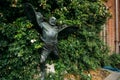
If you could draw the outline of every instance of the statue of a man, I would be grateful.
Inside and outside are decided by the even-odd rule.
[[[42,40],[45,44],[43,48],[42,55],[41,53],[41,58],[40,62],[42,63],[46,61],[44,60],[46,60],[48,55],[52,52],[53,52],[54,56],[57,58],[59,58],[58,49],[57,50],[57,45],[58,39],[57,41],[58,34],[61,30],[67,27],[66,25],[63,25],[61,29],[59,26],[56,26],[56,18],[54,17],[50,17],[49,22],[50,23],[43,21],[42,20],[39,24],[42,30],[42,37],[41,38]]]
[[[58,38],[58,33],[64,29],[65,28],[69,26],[65,25],[61,26],[56,26],[56,18],[54,17],[50,17],[49,21],[47,22],[45,21],[43,16],[40,12],[36,12],[32,6],[31,4],[27,3],[25,5],[25,12],[26,16],[30,19],[28,20],[32,20],[30,21],[34,23],[32,24],[37,24],[39,28],[37,28],[42,30],[42,36],[41,38],[44,43],[44,45],[41,55],[40,61],[41,65],[41,70],[42,72],[41,77],[42,75],[41,80],[44,80],[45,73],[44,69],[45,71],[45,62],[50,53],[52,52],[56,58],[59,58],[58,50],[57,45],[58,41],[57,36]]]

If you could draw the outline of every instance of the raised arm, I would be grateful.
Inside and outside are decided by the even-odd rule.
[[[30,3],[26,3],[25,2],[24,7],[25,14],[30,21],[36,26],[41,26],[39,25],[41,21],[42,22],[44,18],[43,19],[43,15],[39,12],[36,12],[32,5]]]
[[[59,32],[68,27],[71,27],[65,24],[64,25],[58,26]]]

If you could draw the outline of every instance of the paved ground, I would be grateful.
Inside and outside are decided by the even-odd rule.
[[[120,80],[120,72],[115,72],[107,70],[111,73],[111,74],[104,79],[105,80]]]

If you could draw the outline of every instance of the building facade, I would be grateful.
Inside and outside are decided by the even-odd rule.
[[[108,0],[105,4],[108,8],[112,16],[109,20],[108,18],[107,24],[106,22],[105,27],[103,31],[102,32],[102,37],[104,41],[105,42],[106,42],[110,49],[110,54],[116,53],[119,54],[120,52],[120,0]]]

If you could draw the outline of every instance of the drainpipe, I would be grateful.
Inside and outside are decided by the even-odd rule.
[[[115,42],[116,46],[116,51],[115,51],[118,55],[119,51],[119,42],[118,44],[119,40],[119,33],[118,29],[119,31],[118,24],[118,0],[116,0],[116,8],[115,6],[116,10],[116,24],[115,22],[116,26],[116,30],[115,28],[116,32],[115,31],[116,39],[116,44]]]

